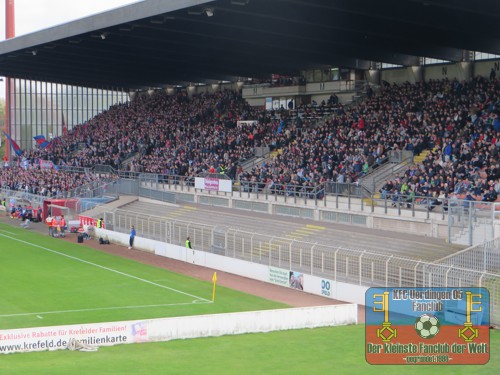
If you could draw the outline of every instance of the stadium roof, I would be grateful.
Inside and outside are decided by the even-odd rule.
[[[9,40],[0,43],[0,75],[92,87],[133,89],[199,82],[209,83],[246,77],[268,77],[270,73],[295,75],[305,69],[329,67],[339,67],[368,69],[371,61],[407,65],[418,65],[419,55],[453,61],[462,61],[465,49],[500,54],[500,1],[496,0],[189,0],[147,0]]]

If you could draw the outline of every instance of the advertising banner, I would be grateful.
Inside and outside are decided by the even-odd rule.
[[[334,282],[328,279],[322,279],[321,282],[321,295],[325,296],[326,297],[332,297],[332,290],[334,283]]]
[[[269,282],[275,284],[283,286],[290,286],[290,280],[289,282],[290,272],[287,270],[275,267],[269,267]]]
[[[25,352],[66,349],[71,339],[75,339],[89,346],[111,346],[120,344],[149,341],[148,334],[148,321],[131,321],[129,322],[102,323],[78,325],[58,326],[33,328],[6,330],[0,331],[0,354],[4,354],[18,352]]]
[[[231,192],[232,188],[232,181],[230,180],[207,177],[205,178],[199,177],[195,177],[195,188],[200,189],[214,191]]]
[[[140,321],[133,321],[33,328],[6,330],[0,331],[0,354],[19,352],[25,352],[68,349],[72,350],[95,351],[101,346],[110,346],[134,343],[167,341],[171,340],[241,334],[250,333],[340,325],[357,323],[356,304],[351,304],[322,306],[246,312],[175,317]],[[204,301],[198,300],[198,302],[211,303],[208,299]]]
[[[300,290],[304,290],[304,277],[303,273],[299,272],[290,271],[289,274],[289,286],[292,288]]]

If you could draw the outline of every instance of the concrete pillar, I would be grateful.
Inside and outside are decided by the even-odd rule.
[[[6,0],[5,3],[6,6],[5,11],[5,18],[6,24],[5,22],[6,27],[5,31],[6,39],[9,39],[15,37],[15,9],[14,0]]]
[[[365,76],[367,81],[372,84],[380,85],[381,81],[381,73],[379,69],[369,69],[368,71],[367,69]]]
[[[5,35],[6,39],[9,39],[15,37],[15,7],[14,0],[5,0]],[[10,126],[10,104],[11,80],[8,76],[5,79],[5,132],[12,136]],[[10,144],[6,144],[6,156],[10,161],[11,155],[11,148]]]
[[[458,70],[460,75],[460,80],[468,80],[472,78],[473,70],[473,64],[469,61],[463,61],[465,62],[461,62],[457,63]]]
[[[415,83],[422,82],[424,79],[424,70],[422,66],[418,65],[419,66],[412,66],[407,68],[408,77],[410,78],[408,82]]]

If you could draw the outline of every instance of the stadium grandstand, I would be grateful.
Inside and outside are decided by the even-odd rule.
[[[6,76],[6,155],[0,169],[0,196],[13,212],[27,200],[32,207],[66,206],[74,221],[105,219],[106,229],[125,234],[133,224],[145,238],[179,245],[189,233],[196,249],[363,286],[490,286],[493,300],[492,321],[500,325],[499,286],[500,258],[500,36],[496,22],[500,16],[500,3],[483,0],[415,1],[323,0],[296,1],[238,0],[147,0],[0,43],[0,75]],[[195,205],[237,214],[237,224],[221,217],[214,223],[215,213],[169,211],[166,206],[141,200],[146,198],[186,207]],[[288,230],[265,220],[265,214],[331,230],[336,236],[301,230],[289,223]],[[348,236],[349,231],[385,234],[365,241]],[[388,244],[393,233],[404,238],[394,246]],[[158,207],[172,215],[167,220]]]

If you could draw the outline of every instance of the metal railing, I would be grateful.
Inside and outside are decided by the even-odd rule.
[[[86,184],[72,190],[57,194],[42,195],[34,194],[21,190],[15,190],[3,188],[0,189],[0,197],[8,199],[13,199],[17,202],[15,204],[21,204],[23,205],[28,202],[31,206],[35,207],[39,205],[43,207],[43,202],[48,199],[66,199],[71,198],[81,200],[80,204],[76,205],[74,214],[78,214],[100,203],[97,200],[94,204],[89,200],[100,198],[104,196],[114,197],[114,198],[118,197],[116,190],[114,185],[118,184],[118,180],[110,178],[112,179],[103,179]],[[86,199],[86,201],[81,201]]]
[[[357,184],[327,182],[313,186],[308,186],[288,184],[279,184],[270,186],[260,182],[247,182],[243,181],[234,185],[232,192],[221,192],[215,191],[205,192],[194,187],[194,181],[186,177],[140,174],[136,176],[141,187],[141,196],[163,200],[162,195],[167,194],[168,202],[184,201],[195,202],[194,194],[207,193],[213,198],[201,203],[213,204],[217,199],[224,200],[226,204],[219,204],[227,207],[231,206],[228,200],[242,198],[250,200],[257,205],[271,205],[277,202],[285,204],[302,204],[313,209],[325,208],[338,209],[347,209],[352,212],[363,212],[366,216],[374,213],[392,216],[431,219],[440,221],[442,225],[448,225],[447,239],[451,243],[470,245],[492,240],[495,236],[495,223],[500,217],[500,203],[462,200],[453,198],[442,200],[427,196],[416,196],[412,197],[405,194],[384,193],[381,197],[368,191],[364,186]],[[258,211],[271,212],[270,206]]]
[[[357,249],[338,247],[301,241],[265,234],[172,219],[130,212],[118,209],[105,213],[104,218],[108,229],[127,234],[129,229],[134,224],[139,236],[177,245],[183,245],[185,238],[189,235],[194,249],[266,265],[288,269],[337,281],[366,286],[399,287],[488,287],[491,295],[491,320],[493,324],[500,325],[500,275],[495,259],[488,258],[485,270],[468,269],[451,264],[439,264],[380,254]]]
[[[387,193],[378,198],[378,192],[371,194],[363,185],[356,183],[324,182],[311,185],[284,184],[280,183],[269,185],[264,182],[252,181],[240,181],[233,184],[232,193],[212,191],[210,193],[215,195],[241,197],[246,196],[250,198],[268,201],[275,201],[278,196],[304,198],[319,201],[325,200],[328,196],[333,197],[338,196],[356,198],[369,198],[370,202],[366,207],[383,207],[387,210],[388,208],[395,207],[401,210],[426,210],[430,212],[436,207],[436,211],[443,211],[443,220],[447,210],[448,204],[444,202],[436,205],[433,198],[428,196],[416,196],[411,199],[405,194],[399,194]],[[133,172],[120,172],[120,177],[138,179],[140,183],[147,183],[151,188],[163,191],[179,191],[194,193],[201,190],[194,188],[194,178],[190,177],[171,175],[161,175]],[[494,202],[471,201],[456,199],[450,199],[449,205],[464,208],[464,212],[468,212],[467,209],[470,205],[473,209],[489,212],[493,211]]]
[[[500,274],[500,238],[488,241],[483,244],[468,248],[438,260],[436,263],[450,265],[452,265],[463,268]]]
[[[279,183],[269,185],[264,182],[252,181],[241,181],[233,183],[233,190],[230,194],[241,197],[249,193],[254,194],[258,197],[265,197],[266,200],[274,200],[276,196],[281,196],[314,199],[324,199],[326,195],[336,195],[356,197],[361,198],[365,189],[358,184],[351,183],[328,182],[311,185],[285,184]],[[120,177],[138,179],[140,183],[161,184],[161,186],[156,186],[159,190],[172,189],[190,192],[194,192],[194,178],[190,177],[171,175],[161,175],[133,172],[124,172],[120,171]],[[218,178],[228,178],[220,175]],[[227,197],[227,192],[221,194]],[[213,192],[215,195],[219,192]]]
[[[375,195],[385,179],[393,178],[396,174],[403,170],[407,168],[409,164],[413,163],[413,159],[414,157],[413,152],[409,151],[401,150],[390,150],[388,157],[388,163],[392,163],[392,167],[388,169],[384,169],[384,170],[380,175],[375,172],[370,185],[371,191]],[[367,178],[370,178],[369,174]],[[363,182],[361,183],[366,186]]]
[[[411,199],[404,195],[385,195],[379,198],[377,193],[373,194],[359,183],[346,183],[328,182],[312,185],[277,184],[271,186],[264,183],[241,181],[233,184],[233,190],[229,192],[208,191],[213,198],[201,203],[211,204],[219,199],[245,198],[253,201],[253,207],[258,207],[260,211],[272,212],[267,208],[260,207],[274,203],[295,204],[300,203],[313,208],[323,207],[327,209],[347,209],[352,212],[362,212],[366,215],[373,213],[393,216],[416,217],[430,219],[432,214],[432,219],[448,220],[448,242],[471,245],[493,239],[495,235],[494,222],[500,218],[499,203],[453,200],[448,204],[435,205],[430,197],[415,197]],[[114,170],[109,166],[95,166],[91,171],[105,175],[98,181],[55,196],[60,198],[83,197],[94,197],[103,194],[128,194],[145,196],[149,193],[150,198],[173,202],[180,201],[195,202],[194,195],[200,193],[208,193],[194,187],[194,178],[190,177]],[[116,188],[114,181],[119,178],[129,183],[127,189]],[[88,168],[80,169],[73,168],[72,172],[89,173]],[[42,202],[45,197],[31,199]],[[347,199],[347,206],[342,203]]]
[[[7,200],[6,204],[9,205],[9,199],[15,199],[15,205],[21,204],[24,205],[23,201],[24,202],[29,202],[33,207],[37,207],[39,205],[43,205],[43,201],[49,198],[44,196],[28,193],[24,191],[8,189],[9,188],[0,188],[0,197],[4,198]]]

